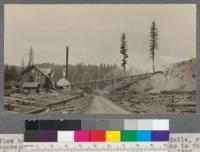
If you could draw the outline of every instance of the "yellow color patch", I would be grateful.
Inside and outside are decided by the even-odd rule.
[[[120,142],[121,140],[121,132],[119,131],[106,131],[106,142]]]

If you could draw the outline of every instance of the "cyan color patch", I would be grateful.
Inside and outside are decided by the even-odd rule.
[[[147,131],[143,130],[141,131],[137,131],[137,141],[141,141],[146,142],[151,141],[151,136],[152,132],[151,131]]]

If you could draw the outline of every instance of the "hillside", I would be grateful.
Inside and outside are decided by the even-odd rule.
[[[195,80],[196,75],[195,71],[196,67],[195,65],[196,59],[192,59],[188,60],[180,62],[173,64],[162,73],[158,73],[153,75],[147,79],[146,79],[139,81],[133,85],[129,88],[129,92],[150,93],[157,93],[163,90],[168,91],[192,91],[196,90],[196,78]]]

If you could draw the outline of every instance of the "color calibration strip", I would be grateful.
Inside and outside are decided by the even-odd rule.
[[[135,120],[131,119],[123,120],[123,125],[121,120],[116,119],[114,120],[65,120],[61,121],[57,120],[46,120],[26,121],[26,130],[24,136],[25,142],[140,142],[163,141],[169,141],[169,120],[163,119],[157,119],[153,120],[147,119]]]
[[[162,141],[169,141],[169,131],[150,131],[142,130],[136,131],[132,130],[114,131],[103,131],[97,130],[99,131],[35,131],[30,132],[26,131],[24,137],[25,142],[143,142]]]

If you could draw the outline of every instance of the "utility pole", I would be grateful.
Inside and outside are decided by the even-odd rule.
[[[69,49],[67,45],[66,50],[66,68],[65,71],[66,69],[65,74],[66,72],[65,77],[68,81],[68,63]]]

